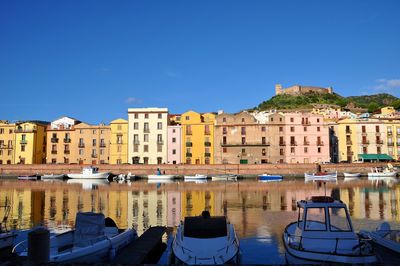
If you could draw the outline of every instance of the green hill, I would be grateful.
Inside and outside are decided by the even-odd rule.
[[[400,99],[392,95],[385,93],[381,94],[358,96],[343,97],[335,93],[331,94],[323,94],[315,92],[310,92],[305,94],[295,96],[286,94],[281,95],[277,95],[258,105],[255,109],[259,110],[278,109],[305,109],[312,108],[312,104],[334,104],[343,107],[347,106],[349,103],[353,103],[355,107],[366,108],[370,112],[377,111],[379,108],[390,105],[400,109]]]

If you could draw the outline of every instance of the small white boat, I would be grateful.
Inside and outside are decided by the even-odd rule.
[[[390,226],[387,222],[384,222],[378,226],[375,231],[359,231],[362,236],[371,238],[375,246],[375,251],[376,249],[378,256],[382,259],[379,261],[386,263],[393,263],[398,264],[400,261],[400,230],[392,230]],[[396,257],[398,261],[393,261]]]
[[[39,176],[37,175],[31,175],[27,176],[18,176],[18,180],[30,180],[34,181],[39,179]]]
[[[204,264],[209,265],[235,264],[238,263],[239,255],[239,242],[233,225],[228,222],[224,216],[218,217],[210,217],[209,211],[204,211],[201,216],[191,217],[185,217],[184,222],[179,225],[172,246],[172,258],[171,264],[177,264],[182,263],[190,265]]]
[[[128,229],[124,231],[118,229],[113,221],[109,218],[105,219],[103,214],[95,213],[77,213],[75,230],[71,230],[64,233],[58,234],[50,237],[50,253],[49,262],[64,263],[97,263],[112,260],[117,252],[137,238],[136,230]],[[19,256],[27,256],[28,248],[28,244],[26,240],[16,245],[13,249],[13,253]]]
[[[193,175],[195,176],[191,175],[193,176],[187,175],[189,176],[184,176],[184,180],[186,181],[191,180],[205,180],[207,179],[207,175],[197,174]]]
[[[82,173],[73,173],[66,175],[70,178],[75,179],[107,179],[110,174],[109,172],[98,172],[98,168],[96,167],[86,167],[82,169]]]
[[[316,173],[308,174],[310,173],[305,173],[305,182],[311,182],[309,181],[318,182],[316,181],[323,182],[337,182],[337,172],[333,173],[319,172],[321,173]]]
[[[63,174],[45,174],[41,176],[41,179],[62,179],[66,176]]]
[[[147,182],[149,184],[161,184],[174,183],[174,180],[172,179],[148,179]]]
[[[229,174],[224,174],[226,175],[222,175],[212,176],[212,181],[237,181],[237,175]]]
[[[392,168],[384,167],[386,168],[382,168],[374,167],[376,168],[371,168],[371,172],[368,173],[368,177],[396,177],[397,175],[397,171]]]
[[[350,173],[344,172],[343,174],[345,178],[357,178],[361,176],[361,173]]]
[[[283,180],[283,177],[280,175],[273,175],[267,174],[263,174],[258,176],[258,181],[261,182],[279,182]]]
[[[298,220],[289,224],[285,229],[283,234],[284,246],[286,250],[286,259],[289,264],[316,263],[334,263],[363,264],[376,263],[377,259],[370,244],[367,239],[362,238],[354,232],[349,213],[345,204],[330,197],[322,196],[314,197],[310,200],[302,200],[297,202],[297,206],[299,210]]]
[[[159,175],[148,175],[148,180],[171,180],[175,178],[175,175],[169,175],[161,174]]]

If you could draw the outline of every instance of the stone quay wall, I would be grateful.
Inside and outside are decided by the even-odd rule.
[[[244,176],[249,175],[257,175],[262,173],[288,175],[297,175],[302,176],[307,172],[313,172],[317,169],[315,164],[225,164],[203,165],[189,165],[185,164],[175,165],[171,164],[155,165],[112,165],[105,164],[101,165],[96,165],[100,172],[110,172],[114,174],[126,174],[130,172],[135,175],[140,176],[144,176],[150,174],[156,174],[157,168],[166,174],[182,175],[203,174],[211,175],[222,174],[236,174]],[[58,174],[79,173],[84,165],[43,164],[34,164],[32,165],[0,165],[0,176],[5,177],[36,174]],[[321,164],[322,171],[332,172],[337,171],[339,176],[344,172],[359,172],[365,175],[374,167],[386,166],[386,163],[360,163],[344,164]]]

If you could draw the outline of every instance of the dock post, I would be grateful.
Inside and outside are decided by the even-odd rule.
[[[34,231],[28,233],[28,261],[34,265],[38,265],[40,264],[47,263],[49,260],[50,248],[50,234],[48,230],[43,228],[39,228],[35,230],[32,230]]]

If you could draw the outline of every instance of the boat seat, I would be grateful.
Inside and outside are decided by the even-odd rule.
[[[86,213],[77,213],[75,229],[74,235],[73,246],[76,247],[81,247],[89,245],[97,241],[101,240],[102,236],[104,239],[104,227],[105,229],[104,220],[104,215],[97,213],[88,212]]]

